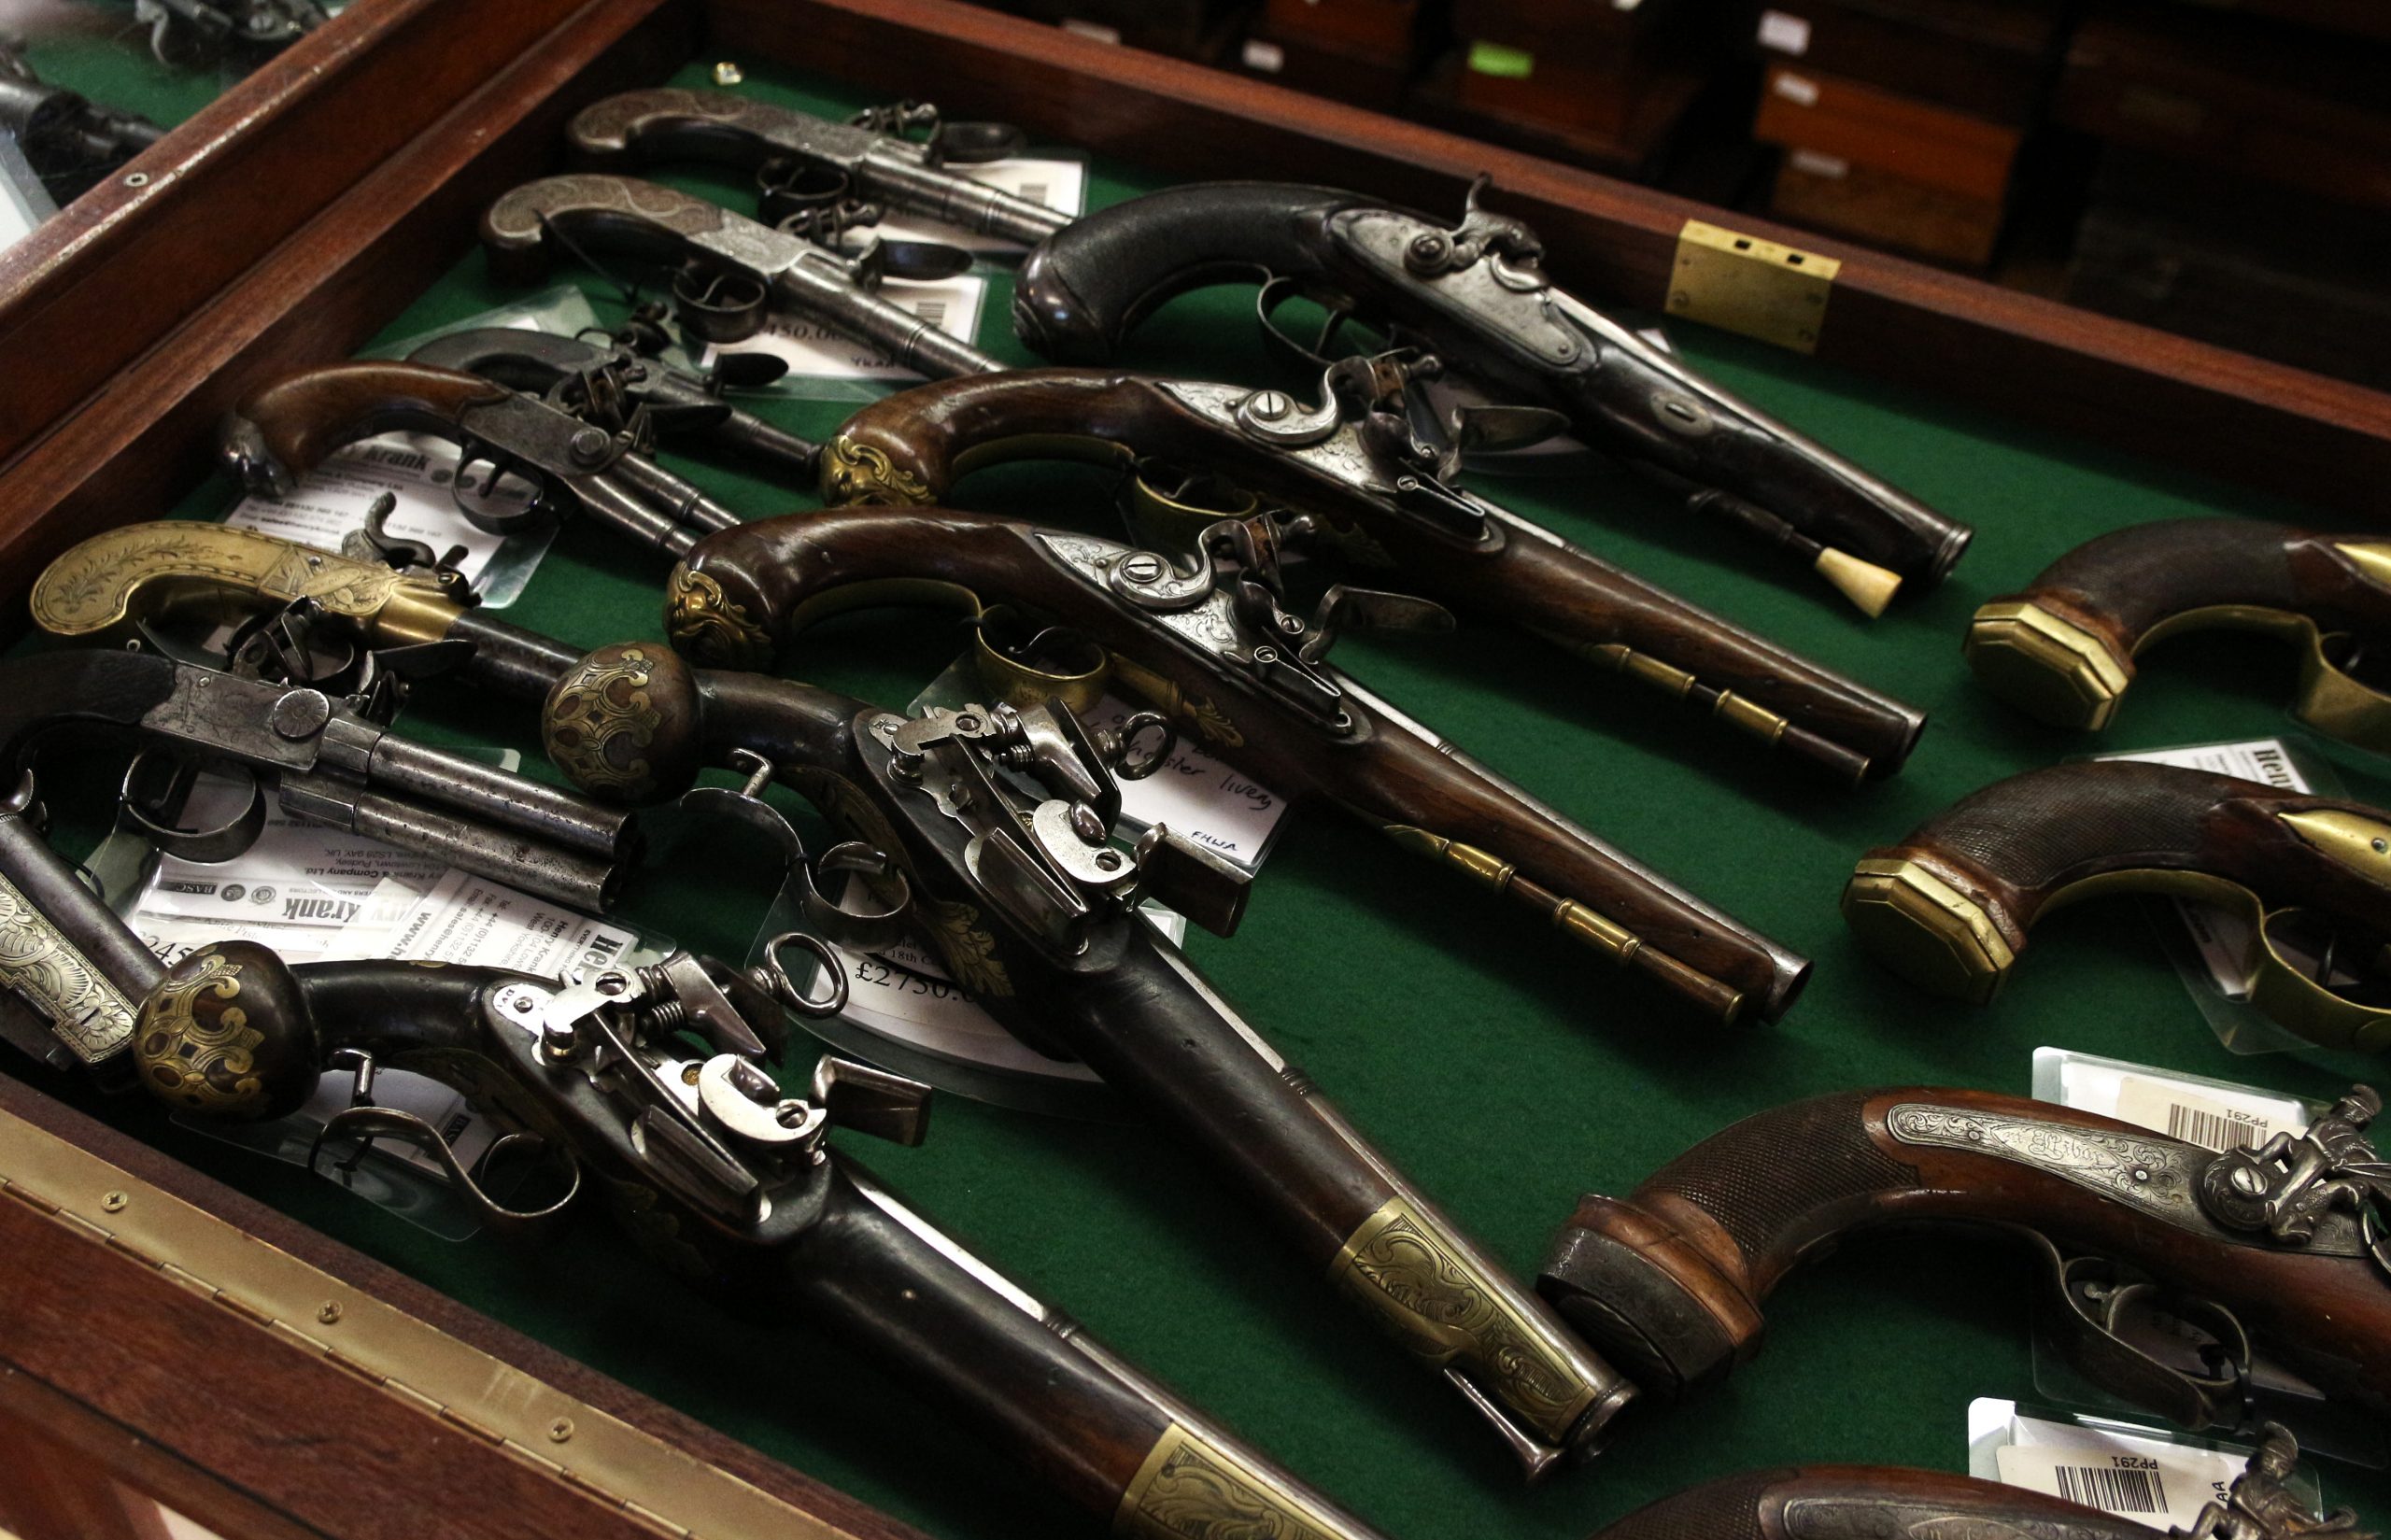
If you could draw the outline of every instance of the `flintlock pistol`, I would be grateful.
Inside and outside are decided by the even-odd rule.
[[[1924,713],[1816,665],[1619,568],[1508,509],[1455,485],[1458,451],[1435,445],[1412,424],[1409,403],[1435,360],[1393,354],[1340,360],[1324,372],[1317,408],[1279,391],[1086,369],[1040,369],[959,377],[895,393],[860,409],[839,429],[822,462],[821,491],[827,503],[941,503],[967,472],[1008,459],[1066,457],[1120,464],[1137,479],[1129,502],[1134,538],[1164,549],[1184,550],[1218,515],[1156,485],[1155,467],[1198,466],[1280,508],[1315,516],[1314,552],[1337,568],[1405,587],[1477,618],[1516,625],[1687,704],[1848,783],[1898,771],[1924,726]]]
[[[1843,915],[1862,945],[1888,967],[1927,990],[1974,1003],[1988,1002],[2008,979],[2040,916],[2076,900],[2122,892],[2158,892],[2220,904],[2248,923],[2252,1004],[2302,1037],[2327,1046],[2373,1050],[2391,1045],[2391,1009],[2333,990],[2283,951],[2295,940],[2363,969],[2376,969],[2384,937],[2391,937],[2391,812],[2187,768],[2121,760],[2076,762],[2027,772],[1986,786],[1927,821],[1896,844],[1868,851],[1843,893]]]
[[[2024,1238],[2045,1259],[2064,1349],[2086,1377],[2189,1428],[2244,1424],[2258,1399],[2314,1402],[2379,1421],[2391,1413],[2391,1177],[2363,1131],[2382,1109],[2374,1091],[2358,1086],[2304,1135],[2222,1153],[2093,1113],[1988,1092],[1903,1087],[1839,1093],[1790,1104],[1736,1123],[1677,1157],[1622,1200],[1588,1194],[1555,1238],[1537,1286],[1582,1333],[1658,1397],[1704,1390],[1759,1349],[1767,1296],[1796,1266],[1847,1234],[1875,1226],[1938,1222],[1998,1228]]]
[[[987,162],[1020,152],[1022,135],[1004,124],[945,121],[933,106],[913,103],[865,110],[843,123],[726,92],[660,88],[617,93],[582,109],[568,125],[568,140],[577,160],[598,166],[639,166],[683,159],[724,162],[755,170],[768,219],[778,224],[786,214],[826,205],[842,209],[849,223],[884,209],[913,213],[955,227],[1031,246],[1068,223],[1071,217],[946,168],[951,165]]]
[[[778,962],[783,937],[751,972],[681,952],[652,967],[548,978],[489,968],[373,961],[288,965],[255,942],[216,942],[163,970],[108,909],[67,875],[31,905],[0,903],[0,982],[22,987],[28,954],[51,972],[99,982],[133,1010],[127,1050],[140,1082],[166,1105],[215,1119],[266,1119],[295,1109],[329,1070],[354,1073],[353,1099],[318,1139],[395,1139],[439,1159],[460,1194],[494,1230],[524,1230],[561,1214],[591,1174],[642,1248],[672,1272],[768,1321],[796,1313],[858,1349],[1120,1535],[1161,1537],[1241,1521],[1290,1534],[1372,1540],[1373,1532],[1035,1298],[920,1215],[827,1137],[839,1127],[916,1145],[927,1132],[928,1088],[845,1060],[823,1057],[804,1092],[787,1095],[769,1071],[762,1043],[778,1033],[781,1005],[808,1006]],[[506,1133],[477,1170],[467,1170],[436,1128],[371,1097],[379,1068],[424,1073],[454,1086]],[[547,1168],[547,1186],[530,1198],[500,1202],[483,1185],[492,1161],[531,1155]],[[0,902],[18,891],[10,818],[0,812]]]
[[[1002,363],[878,294],[889,260],[886,245],[874,242],[855,257],[739,215],[712,203],[648,181],[587,172],[548,177],[516,188],[494,202],[483,217],[480,234],[493,272],[512,280],[535,278],[559,255],[617,254],[672,272],[675,310],[684,331],[710,342],[735,342],[752,335],[774,314],[806,318],[882,347],[895,361],[931,377],[1001,369]]]
[[[609,431],[636,434],[647,424],[660,439],[690,438],[732,450],[785,476],[814,479],[820,448],[726,401],[723,391],[776,377],[780,365],[758,355],[730,354],[702,377],[673,367],[622,340],[597,341],[515,328],[480,328],[445,334],[416,347],[408,362],[474,374],[536,396]],[[750,373],[742,365],[770,363],[770,372]]]
[[[499,666],[460,665],[463,680],[520,695],[546,672],[544,738],[553,759],[583,789],[612,799],[648,803],[683,792],[705,765],[731,765],[751,777],[743,793],[708,787],[687,795],[778,840],[784,825],[759,794],[775,778],[815,804],[848,841],[814,862],[865,878],[871,924],[908,926],[969,996],[1034,1049],[1083,1061],[1122,1095],[1167,1121],[1261,1201],[1311,1265],[1486,1416],[1532,1475],[1592,1451],[1634,1391],[1579,1346],[1214,993],[1183,956],[1134,911],[1149,897],[1224,935],[1241,916],[1246,879],[1194,842],[1156,827],[1122,850],[1109,841],[1121,809],[1116,778],[1158,768],[1171,735],[1152,714],[1113,732],[1088,733],[1059,702],[927,712],[910,719],[819,688],[757,675],[694,670],[659,643],[620,644],[589,655],[474,613],[417,579],[399,579],[417,625],[442,604],[458,623],[449,639],[498,642]],[[112,586],[60,585],[74,603],[36,602],[45,622],[103,638],[167,595],[210,582],[223,602],[269,602],[254,573],[303,564],[321,591],[372,593],[383,581],[362,564],[220,527],[171,524],[110,530],[69,553],[52,572],[105,573]],[[856,924],[855,902],[819,894],[803,866],[807,913],[833,926]],[[180,530],[212,534],[209,572],[196,576],[190,544],[160,548],[153,537]],[[379,623],[370,600],[330,612],[368,631]]]
[[[1348,317],[1431,354],[1483,387],[1496,401],[1554,411],[1586,444],[1615,455],[1680,501],[1686,513],[1711,517],[1811,566],[1869,615],[1878,614],[1903,582],[1939,583],[1962,553],[1972,532],[1690,370],[1666,349],[1554,285],[1541,267],[1542,242],[1523,222],[1479,207],[1480,177],[1456,226],[1348,191],[1262,181],[1188,184],[1129,200],[1077,219],[1032,252],[1016,286],[1013,318],[1021,341],[1056,363],[1095,364],[1116,357],[1136,327],[1165,301],[1196,288],[1260,279],[1263,324],[1284,348],[1317,363]],[[1285,337],[1272,319],[1278,304],[1299,293],[1329,306],[1330,328],[1310,346]]]
[[[2374,1540],[2346,1507],[2319,1517],[2285,1488],[2299,1451],[2289,1432],[2271,1425],[2244,1471],[2225,1494],[2207,1503],[2190,1525],[2162,1532],[2126,1518],[2016,1487],[1930,1471],[1862,1466],[1808,1466],[1754,1472],[1716,1480],[1648,1505],[1600,1532],[1594,1540],[1881,1540],[1888,1535],[2012,1537],[2033,1536],[2037,1540],[2150,1540],[2162,1533],[2175,1540],[2291,1540],[2329,1535],[2338,1540]]]
[[[1719,1020],[1779,1017],[1800,989],[1807,963],[1626,855],[1454,747],[1323,659],[1339,629],[1357,625],[1422,629],[1448,618],[1423,601],[1336,586],[1309,621],[1285,609],[1277,550],[1283,529],[1268,518],[1222,520],[1207,531],[1192,572],[1162,554],[1006,519],[928,509],[843,509],[757,521],[704,539],[681,559],[668,585],[667,629],[676,646],[699,661],[721,667],[768,668],[814,619],[862,604],[958,602],[984,620],[997,606],[1068,631],[1101,650],[1073,676],[1024,671],[1029,694],[1063,690],[1081,706],[1095,700],[1108,675],[1282,795],[1341,804],[1412,850],[1493,887],[1547,917],[1553,925]]]
[[[2353,676],[2363,652],[2391,639],[2391,542],[2236,519],[2165,520],[2115,531],[2078,546],[2044,570],[2024,590],[1991,600],[1976,612],[1964,644],[1967,661],[1984,685],[2029,713],[2055,726],[2098,730],[2111,722],[2145,648],[2183,632],[2211,629],[2254,630],[2291,642],[2301,650],[2295,715],[2318,730],[2372,749],[2391,749],[2391,697]]]

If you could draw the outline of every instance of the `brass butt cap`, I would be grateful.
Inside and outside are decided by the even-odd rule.
[[[1988,603],[1975,612],[1962,651],[1977,678],[1999,696],[2040,720],[2057,726],[2095,731],[2107,726],[2132,675],[2130,657],[2119,657],[2102,639],[2030,600]]]
[[[1862,948],[1897,974],[1932,993],[1979,1005],[1989,1002],[1998,992],[2016,956],[1986,909],[1915,862],[1901,858],[1861,859],[1842,896],[1840,911]]]

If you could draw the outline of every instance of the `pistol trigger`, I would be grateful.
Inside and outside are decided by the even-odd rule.
[[[1570,423],[1563,414],[1544,407],[1497,404],[1464,404],[1454,407],[1450,417],[1449,435],[1454,446],[1464,452],[1498,452],[1520,449],[1545,443],[1568,431]]]
[[[228,765],[222,773],[248,783],[248,798],[239,812],[219,824],[200,828],[184,828],[170,820],[179,819],[197,771],[193,766],[169,756],[144,749],[130,763],[120,788],[117,815],[120,827],[126,827],[162,852],[194,863],[212,864],[232,859],[253,845],[267,822],[268,801],[264,787],[252,773]],[[163,764],[170,768],[163,784],[157,782],[153,768]]]
[[[718,355],[706,378],[709,390],[714,392],[760,389],[771,386],[787,374],[789,366],[785,360],[766,353],[723,353]]]

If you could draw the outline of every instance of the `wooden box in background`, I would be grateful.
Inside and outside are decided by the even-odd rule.
[[[1748,45],[1762,57],[1885,88],[1988,120],[2023,129],[2031,123],[2059,52],[2061,11],[2059,0],[1754,0],[1742,10]]]
[[[1443,10],[1416,0],[1270,0],[1239,49],[1238,63],[1245,72],[1299,91],[1378,111],[1400,112],[1407,90],[1422,66],[1434,30],[1427,12]]]

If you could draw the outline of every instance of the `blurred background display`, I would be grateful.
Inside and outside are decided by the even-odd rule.
[[[2376,388],[2391,382],[2391,0],[1004,0],[997,8],[1436,126]]]

